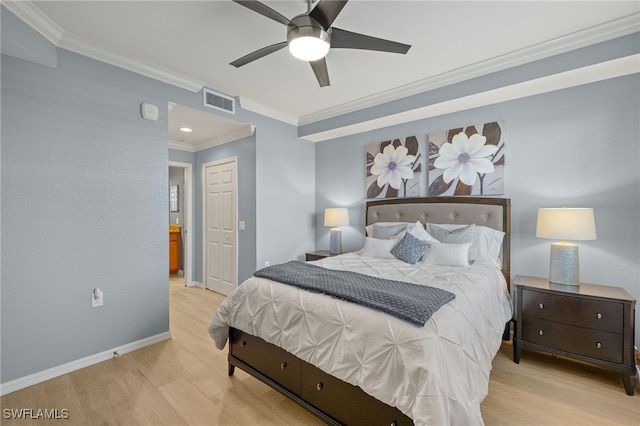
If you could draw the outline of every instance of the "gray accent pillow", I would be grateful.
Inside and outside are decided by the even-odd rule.
[[[418,262],[427,251],[429,249],[430,245],[422,241],[409,233],[407,232],[400,242],[392,248],[390,252],[399,259],[410,264],[414,264]]]
[[[475,224],[470,224],[467,226],[453,230],[448,230],[429,223],[427,226],[427,232],[432,236],[441,242],[446,243],[454,243],[458,244],[471,242],[472,240]]]
[[[383,225],[373,224],[372,237],[378,239],[389,239],[394,237],[398,234],[403,231],[408,227],[406,223],[395,225]]]

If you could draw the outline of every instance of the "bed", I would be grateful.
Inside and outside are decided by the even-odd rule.
[[[509,294],[510,270],[510,199],[482,197],[431,197],[372,201],[366,204],[367,232],[374,231],[387,238],[367,237],[362,250],[316,261],[311,264],[333,271],[349,271],[373,277],[432,287],[452,293],[455,297],[432,314],[423,326],[417,326],[395,316],[347,301],[255,276],[244,282],[225,299],[211,321],[209,331],[217,347],[222,350],[229,343],[229,376],[238,367],[271,386],[308,409],[330,424],[404,425],[483,424],[479,406],[487,393],[491,363],[503,339],[508,337],[508,324],[512,317],[512,306]],[[425,225],[430,237],[437,233],[443,243],[434,240],[420,260],[412,264],[388,254],[389,240],[403,241],[408,233],[421,236]],[[404,231],[390,237],[386,234],[396,225],[405,225]],[[491,255],[486,256],[487,244],[492,244]],[[464,264],[459,263],[461,251],[465,253]],[[472,234],[473,242],[463,239]],[[494,246],[499,235],[501,244]]]

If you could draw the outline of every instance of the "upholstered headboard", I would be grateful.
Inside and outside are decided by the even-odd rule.
[[[502,270],[509,287],[510,284],[510,199],[502,198],[476,197],[422,197],[420,198],[410,198],[368,201],[366,205],[366,224],[368,225],[378,222],[414,222],[419,220],[423,223],[458,224],[468,224],[473,223],[505,232],[505,236],[501,260],[502,264]]]

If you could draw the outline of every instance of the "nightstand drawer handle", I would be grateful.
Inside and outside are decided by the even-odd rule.
[[[539,334],[541,337],[544,333],[542,329],[539,330]]]
[[[323,383],[321,382],[319,383],[317,383],[316,386],[317,391],[320,391],[323,387]]]
[[[597,342],[596,344],[596,348],[600,349],[602,346],[600,342]]]
[[[286,362],[282,362],[280,366],[281,370],[283,370],[287,367],[287,363]]]
[[[545,306],[541,303],[537,306],[541,309],[545,308],[543,307]]]
[[[597,313],[597,317],[598,319],[602,319],[602,317],[603,317],[601,313]]]
[[[243,347],[247,345],[247,342],[246,341],[242,341],[240,345],[241,346]]]

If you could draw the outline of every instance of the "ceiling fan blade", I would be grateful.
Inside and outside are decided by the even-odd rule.
[[[331,48],[345,48],[381,51],[395,53],[406,54],[412,45],[409,45],[388,40],[348,31],[333,27],[331,30]]]
[[[255,0],[233,0],[233,1],[254,11],[262,15],[285,25],[289,25],[290,20],[278,12],[263,4]]]
[[[287,46],[289,44],[285,41],[259,49],[244,56],[230,63],[230,64],[237,68],[251,62],[261,58],[267,55],[275,52]]]
[[[309,15],[321,24],[325,30],[329,29],[336,18],[346,4],[348,0],[337,1],[333,0],[320,0],[316,6],[309,14]]]
[[[321,58],[321,59],[314,61],[309,62],[312,68],[320,87],[330,86],[328,71],[325,58]]]

